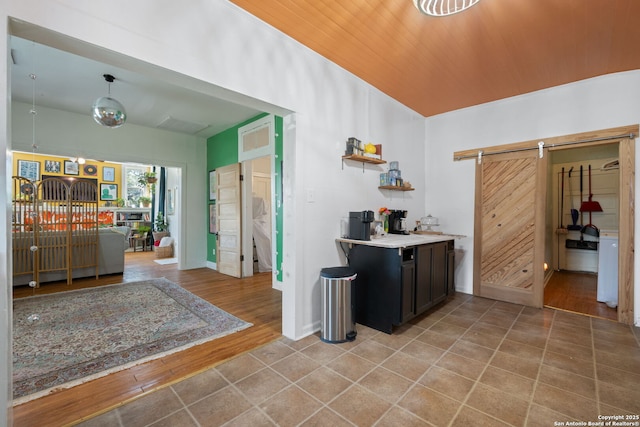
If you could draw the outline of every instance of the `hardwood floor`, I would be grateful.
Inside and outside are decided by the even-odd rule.
[[[271,287],[272,273],[262,273],[246,279],[234,279],[207,268],[179,271],[176,264],[160,265],[154,262],[154,252],[126,253],[125,274],[105,276],[98,279],[76,279],[69,287],[64,283],[43,284],[40,288],[33,290],[27,286],[14,288],[14,298],[43,294],[160,277],[165,277],[220,308],[248,322],[254,323],[252,327],[210,342],[68,389],[59,391],[13,408],[13,426],[59,426],[72,424],[125,403],[152,391],[172,384],[218,364],[234,356],[254,349],[281,337],[281,293]]]
[[[607,319],[617,321],[617,309],[608,307],[605,303],[597,301],[597,274],[563,271],[554,271],[544,290],[544,305],[550,307]]]

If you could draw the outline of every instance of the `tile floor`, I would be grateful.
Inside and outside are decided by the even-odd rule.
[[[82,426],[383,426],[557,426],[570,421],[597,422],[599,415],[628,416],[631,422],[640,422],[640,330],[609,321],[551,309],[536,309],[459,294],[454,298],[390,335],[359,325],[357,339],[352,343],[326,344],[314,335],[298,341],[282,339],[87,421]]]

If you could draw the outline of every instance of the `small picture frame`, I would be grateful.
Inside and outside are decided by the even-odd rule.
[[[28,179],[34,182],[39,180],[40,176],[40,162],[34,161],[22,160],[18,160],[18,176]]]
[[[64,174],[69,175],[79,175],[79,164],[76,162],[69,160],[65,160],[64,163]]]
[[[84,175],[89,176],[97,176],[97,172],[98,170],[96,165],[92,164],[85,164],[83,167],[83,169]]]
[[[115,168],[113,167],[109,167],[105,166],[103,167],[102,176],[102,180],[108,182],[114,182],[115,180]]]
[[[118,184],[110,184],[100,183],[100,200],[105,201],[116,201],[118,197]]]
[[[217,232],[216,219],[216,205],[215,203],[211,203],[210,205],[209,203],[209,233],[212,234],[216,234]]]
[[[175,199],[176,195],[177,187],[174,189],[167,189],[166,203],[167,205],[167,214],[169,215],[173,215],[175,211]]]
[[[216,200],[217,188],[216,176],[216,172],[217,171],[213,170],[209,172],[209,199],[210,201],[214,201]]]
[[[61,162],[59,161],[49,160],[45,160],[44,167],[44,171],[47,173],[57,173],[57,174],[61,172]]]

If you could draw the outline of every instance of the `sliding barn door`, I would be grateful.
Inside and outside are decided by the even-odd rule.
[[[514,153],[486,156],[476,166],[476,184],[474,258],[474,294],[493,299],[538,307],[543,305],[545,207],[546,203],[546,156],[539,158],[538,149]]]

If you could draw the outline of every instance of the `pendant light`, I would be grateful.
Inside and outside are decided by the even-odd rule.
[[[476,4],[480,0],[413,0],[416,7],[419,11],[427,15],[438,17],[443,16],[448,16],[465,10]]]
[[[95,101],[92,107],[92,113],[93,119],[99,124],[111,128],[117,128],[123,125],[126,120],[126,112],[124,106],[118,101],[110,97],[110,88],[111,84],[115,79],[115,77],[109,74],[104,74],[103,76],[108,85],[109,91],[108,96],[99,98]]]

